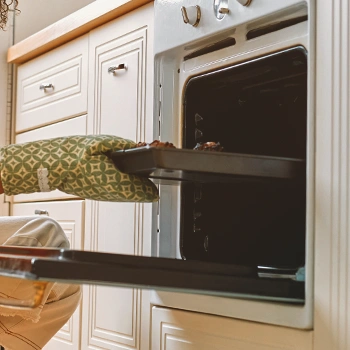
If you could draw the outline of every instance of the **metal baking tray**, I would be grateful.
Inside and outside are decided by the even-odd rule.
[[[0,250],[0,276],[24,279],[45,283],[51,281],[62,283],[71,283],[116,286],[130,288],[142,288],[230,297],[235,297],[293,303],[303,304],[305,297],[305,283],[285,279],[271,278],[260,278],[257,273],[257,268],[252,266],[246,266],[219,264],[197,261],[189,261],[167,258],[147,257],[95,252],[60,249],[43,249],[2,246]],[[19,307],[31,308],[41,302],[43,294],[37,287],[41,284],[34,282],[31,296],[25,305],[15,305]],[[4,298],[0,298],[0,305],[7,302]]]
[[[116,151],[108,154],[117,169],[125,173],[148,177],[154,179],[163,181],[154,181],[160,183],[177,183],[185,181],[200,182],[236,182],[237,180],[258,179],[302,179],[305,175],[305,161],[298,159],[232,153],[200,151],[187,149],[158,148],[148,146],[121,151]]]

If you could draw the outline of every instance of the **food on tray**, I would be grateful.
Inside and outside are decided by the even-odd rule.
[[[162,142],[158,140],[154,140],[151,144],[144,142],[139,142],[136,147],[143,147],[148,146],[152,147],[165,148],[176,148],[172,143],[168,142]]]
[[[222,152],[224,148],[221,146],[219,142],[207,142],[205,143],[197,143],[197,144],[194,148],[194,150],[206,151],[217,152]]]
[[[194,148],[194,150],[204,151],[219,152],[223,151],[224,149],[220,144],[219,142],[207,142],[205,143],[197,143],[197,144]],[[138,143],[136,147],[145,147],[145,146],[161,148],[176,148],[172,143],[168,142],[162,142],[158,140],[154,140],[152,143],[140,142]]]

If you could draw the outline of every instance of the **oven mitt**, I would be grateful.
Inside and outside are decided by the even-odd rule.
[[[6,146],[0,149],[0,163],[1,179],[5,194],[10,195],[38,192],[48,192],[56,189],[82,198],[103,201],[128,202],[151,202],[159,200],[157,187],[149,179],[123,173],[117,170],[112,162],[105,154],[110,151],[129,149],[137,146],[134,142],[119,137],[106,135],[88,135],[86,136],[73,136],[56,138]]]

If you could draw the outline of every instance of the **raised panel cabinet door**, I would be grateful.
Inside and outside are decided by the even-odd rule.
[[[58,202],[48,202],[26,203],[14,204],[12,208],[12,215],[17,216],[27,216],[34,215],[35,211],[40,211],[46,215],[54,219],[60,224],[67,236],[73,249],[82,249],[84,222],[84,201],[60,201]],[[81,306],[79,306],[68,322],[59,330],[49,343],[45,346],[44,350],[78,350],[82,349],[80,336],[81,332]]]
[[[89,77],[90,81],[88,116],[88,134],[110,134],[137,141],[151,140],[153,129],[152,101],[153,77],[153,3],[117,19],[91,32],[90,37]],[[82,341],[82,349],[148,349],[149,337],[149,318],[150,312],[148,292],[135,289],[94,286],[84,286]],[[86,201],[86,225],[85,250],[135,255],[150,254],[150,247],[152,204],[119,203]]]
[[[151,332],[152,340],[151,349],[154,350],[313,350],[313,332],[262,324],[215,316],[158,307],[153,307],[152,312],[152,327]]]
[[[87,110],[88,57],[88,35],[83,36],[57,48],[23,64],[18,67],[17,84],[16,123],[15,131],[18,133],[80,115],[86,114]]]
[[[82,334],[82,349],[141,349],[141,331],[145,321],[144,316],[149,314],[149,301],[147,305],[148,293],[137,289],[85,285],[84,290]],[[150,205],[146,205],[130,203],[110,203],[86,201],[86,221],[85,250],[134,255],[141,255],[148,245],[151,224],[150,219],[151,210]]]
[[[149,4],[137,10],[95,30],[90,33],[89,60],[89,76],[88,133],[104,133],[111,134],[136,141],[151,141],[153,134],[153,4]]]

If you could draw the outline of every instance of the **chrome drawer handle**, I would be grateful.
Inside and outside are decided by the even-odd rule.
[[[120,64],[117,66],[110,66],[108,69],[108,73],[115,73],[115,71],[120,70],[127,70],[127,65],[125,64]]]
[[[52,83],[42,83],[39,88],[41,89],[39,90],[44,90],[50,88],[52,88],[53,90],[54,86]]]
[[[45,210],[40,210],[36,209],[34,213],[36,214],[34,215],[45,215],[49,216],[49,212]]]

